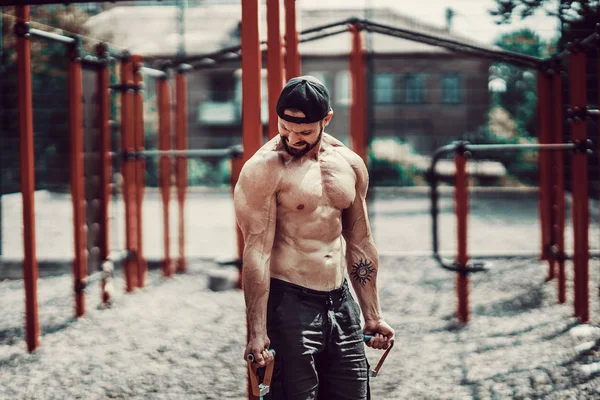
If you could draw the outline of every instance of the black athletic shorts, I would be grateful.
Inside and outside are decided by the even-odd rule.
[[[361,400],[370,398],[369,387],[369,367],[365,354],[362,330],[360,324],[360,308],[353,298],[346,282],[338,289],[331,291],[317,291],[277,279],[271,279],[270,292],[267,311],[267,329],[272,348],[276,351],[274,370],[269,394],[264,399],[307,400],[311,399],[327,400],[344,399]]]

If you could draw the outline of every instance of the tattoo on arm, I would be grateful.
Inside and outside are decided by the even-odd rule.
[[[352,278],[363,286],[365,286],[367,282],[371,280],[371,276],[375,271],[375,269],[370,261],[365,259],[366,260],[361,260],[353,265],[352,270],[350,274]]]

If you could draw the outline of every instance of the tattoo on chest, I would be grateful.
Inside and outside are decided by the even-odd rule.
[[[352,270],[350,274],[352,278],[363,286],[365,286],[368,280],[369,282],[372,276],[375,271],[375,269],[372,264],[369,260],[361,260],[352,266]]]

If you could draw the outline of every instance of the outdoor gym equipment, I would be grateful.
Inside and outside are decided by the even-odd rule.
[[[73,206],[74,246],[73,273],[74,277],[75,317],[85,315],[85,286],[101,278],[102,302],[107,305],[111,299],[110,281],[114,262],[124,262],[128,292],[144,284],[146,265],[141,255],[141,242],[137,240],[141,231],[141,204],[144,192],[144,166],[142,158],[128,157],[123,160],[124,192],[126,211],[127,249],[123,252],[110,252],[108,239],[109,205],[112,190],[111,143],[110,91],[121,93],[122,106],[121,131],[122,147],[130,155],[144,150],[142,80],[144,74],[157,79],[157,92],[162,93],[159,116],[163,133],[167,138],[163,145],[170,143],[170,101],[162,101],[169,91],[166,72],[144,67],[142,57],[124,52],[120,54],[111,53],[107,45],[103,43],[96,45],[96,55],[85,54],[80,36],[67,36],[30,28],[29,6],[20,6],[16,8],[14,33],[16,37],[19,126],[21,143],[20,152],[21,187],[23,199],[24,251],[23,269],[26,303],[26,339],[28,350],[33,352],[39,345],[39,327],[37,305],[37,286],[38,266],[35,241],[33,113],[30,38],[34,36],[66,45],[68,50],[68,77],[71,190]],[[98,149],[84,153],[82,67],[91,68],[96,74],[98,129]],[[177,150],[183,150],[187,147],[185,122],[177,124]],[[121,83],[111,86],[109,69],[118,59],[121,64]],[[89,260],[86,251],[97,256],[95,272],[88,275]],[[181,65],[177,70],[179,87],[185,86],[185,81],[181,76],[187,69]],[[177,106],[177,115],[181,121],[187,119],[187,110]],[[178,162],[179,176],[187,177],[184,164]],[[85,179],[86,171],[92,164],[95,169],[88,171],[92,177],[88,183]],[[179,181],[179,193],[186,190]],[[182,253],[179,265],[186,263]],[[86,162],[86,158],[93,157],[95,162]],[[86,238],[86,222],[90,230]],[[180,98],[184,93],[176,93]],[[86,219],[86,210],[90,216]]]
[[[458,307],[457,314],[461,322],[468,322],[469,317],[468,294],[468,274],[486,271],[485,263],[471,261],[467,251],[467,221],[469,205],[466,166],[468,156],[478,151],[494,151],[535,150],[543,151],[558,150],[574,150],[578,147],[573,143],[560,144],[502,145],[473,145],[463,141],[458,141],[442,147],[435,152],[428,173],[431,190],[432,238],[433,258],[446,270],[457,272],[457,281],[456,286],[458,301]],[[456,168],[454,186],[455,211],[457,218],[457,254],[454,262],[445,261],[439,252],[438,213],[439,215],[436,166],[440,159],[447,154],[453,154]],[[539,254],[534,251],[526,251],[519,254],[477,254],[478,259],[522,256],[529,257],[534,257]]]
[[[260,367],[255,363],[255,357],[251,352],[247,357],[247,362],[248,372],[250,379],[250,387],[253,395],[261,399],[270,392],[270,385],[272,378],[275,361],[274,360],[264,367]],[[258,370],[262,368],[265,369],[263,378],[261,383],[260,381],[259,383]],[[273,349],[267,350],[275,357],[276,353]]]
[[[385,351],[375,368],[369,371],[369,375],[372,377],[377,377],[382,366],[389,353],[393,347],[393,342]],[[375,336],[367,334],[364,334],[363,339],[366,344],[368,342]]]
[[[467,250],[467,227],[469,205],[466,166],[467,160],[470,155],[478,151],[502,151],[527,150],[548,151],[563,151],[570,150],[575,152],[575,156],[579,153],[588,153],[591,149],[591,141],[587,140],[585,142],[556,144],[504,145],[472,145],[464,141],[456,142],[438,149],[433,157],[429,173],[431,189],[433,256],[439,263],[441,267],[450,271],[457,272],[457,281],[456,286],[458,301],[458,307],[457,314],[461,322],[468,322],[469,317],[468,294],[468,274],[478,272],[487,271],[484,262],[471,262]],[[442,156],[453,152],[456,169],[454,185],[455,212],[457,217],[457,256],[453,263],[444,260],[438,250],[438,202],[437,181],[435,171],[435,166]],[[557,226],[559,222],[554,220],[555,233],[560,235],[558,241],[551,246],[553,260],[563,260],[560,264],[558,284],[559,291],[564,297],[565,281],[564,260],[568,258],[564,251],[564,219],[561,225]],[[476,257],[480,259],[524,256],[529,258],[540,254],[533,251],[527,251],[517,254],[480,254]],[[575,250],[580,249],[578,241],[588,238],[575,229],[588,229],[589,219],[574,224]],[[585,206],[581,203],[587,202],[587,198],[581,198],[575,191],[573,195],[574,219],[583,217],[576,211]],[[581,287],[581,282],[575,281],[575,291],[585,291],[586,287]],[[585,311],[579,309],[576,303],[576,316]],[[576,273],[581,271],[576,270],[582,266],[575,265]],[[558,208],[554,207],[555,213],[559,212]],[[585,180],[583,184],[588,185]]]
[[[466,167],[467,159],[471,152],[529,150],[539,151],[539,211],[541,231],[541,251],[529,251],[507,254],[479,254],[475,258],[536,257],[549,262],[547,280],[555,279],[558,265],[558,303],[566,303],[566,287],[565,260],[572,259],[574,267],[574,314],[582,323],[589,322],[589,262],[590,254],[588,233],[589,229],[589,193],[588,154],[595,152],[587,135],[587,119],[598,119],[600,111],[589,106],[586,97],[586,55],[595,53],[600,61],[600,24],[596,24],[596,33],[569,45],[567,50],[532,66],[537,68],[538,122],[538,144],[474,145],[464,142],[456,142],[442,147],[435,152],[428,174],[431,191],[432,237],[433,255],[441,267],[457,273],[458,316],[461,322],[467,322],[469,317],[468,296],[468,274],[487,270],[483,262],[472,262],[467,252],[467,234],[468,196]],[[438,250],[438,199],[436,165],[440,158],[453,152],[456,171],[454,184],[455,190],[455,210],[457,218],[457,255],[454,263],[443,260]],[[574,252],[571,256],[565,253],[565,210],[564,151],[573,151],[571,180],[572,186]],[[563,74],[568,72],[569,102],[566,121],[563,115]],[[571,143],[565,143],[563,128],[566,122],[570,125]],[[563,67],[564,59],[568,59],[568,68]],[[596,249],[593,254],[599,255]]]

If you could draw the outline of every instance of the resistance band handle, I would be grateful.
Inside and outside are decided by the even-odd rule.
[[[378,375],[379,371],[393,346],[393,341],[392,343],[384,353],[378,363],[375,369],[371,370],[370,372],[370,376],[375,377]],[[366,343],[371,340],[374,336],[375,335],[364,334],[363,337],[364,342]]]
[[[248,361],[253,362],[255,361],[255,357],[253,353],[249,353],[246,358],[247,360]],[[268,351],[269,351],[274,357],[276,353],[274,349],[269,349]]]
[[[250,380],[251,387],[253,395],[262,399],[264,395],[268,394],[270,389],[270,383],[271,383],[274,366],[274,361],[264,367],[259,367],[255,362],[255,356],[251,353],[246,356]],[[266,368],[262,383],[259,382],[257,374],[257,370],[260,368]],[[275,357],[275,351],[272,349],[267,350]]]

